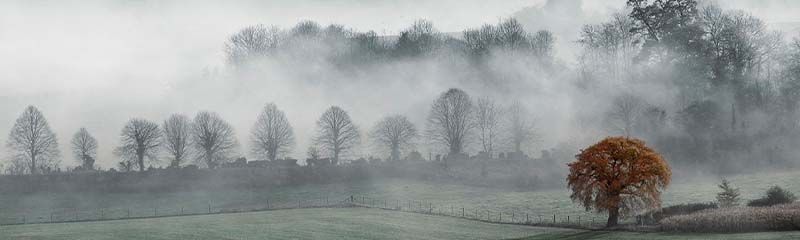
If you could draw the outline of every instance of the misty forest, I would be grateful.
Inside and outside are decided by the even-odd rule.
[[[800,209],[793,192],[800,191],[800,30],[777,29],[758,14],[717,1],[691,0],[619,0],[615,9],[571,28],[542,16],[581,6],[581,1],[544,1],[543,5],[459,29],[440,29],[436,21],[421,18],[408,21],[394,33],[314,20],[292,20],[291,25],[252,21],[213,39],[215,64],[186,70],[158,81],[139,80],[136,72],[115,80],[84,81],[114,90],[80,90],[61,84],[43,67],[27,67],[24,74],[0,74],[0,121],[0,139],[4,143],[0,157],[0,239],[81,239],[102,236],[112,239],[324,239],[663,239],[800,238]],[[47,76],[55,79],[30,86],[17,76]],[[105,60],[77,58],[78,63],[110,66]],[[153,58],[140,64],[152,67],[163,62]]]

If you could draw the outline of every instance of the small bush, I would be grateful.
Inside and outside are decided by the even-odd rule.
[[[730,207],[737,206],[739,202],[739,198],[740,194],[738,189],[734,187],[725,179],[723,179],[721,184],[717,186],[723,191],[718,193],[716,198],[721,208],[722,207]]]
[[[753,200],[748,203],[748,206],[755,207],[759,207],[772,206],[780,204],[793,203],[796,199],[794,194],[777,186],[774,186],[767,190],[766,194],[763,198]]]

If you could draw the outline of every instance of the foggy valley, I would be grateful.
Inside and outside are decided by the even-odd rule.
[[[773,0],[699,0],[361,1],[114,1],[8,1],[0,3],[0,192],[0,239],[674,239],[767,239],[800,237],[797,198],[800,176],[800,27],[800,2]]]

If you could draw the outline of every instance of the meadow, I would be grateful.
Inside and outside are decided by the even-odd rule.
[[[299,209],[256,212],[122,220],[86,222],[0,226],[0,239],[85,239],[89,240],[112,239],[365,239],[525,239],[529,240],[544,239],[650,239],[654,240],[667,239],[795,239],[800,237],[800,232],[778,232],[735,234],[692,234],[592,231],[487,223],[456,218],[363,208],[334,208],[332,209]]]
[[[410,201],[417,201],[443,208],[466,208],[468,214],[475,210],[522,214],[530,214],[531,218],[551,218],[554,213],[561,219],[568,215],[575,219],[578,215],[587,220],[593,217],[603,221],[604,215],[586,211],[569,199],[569,192],[566,188],[532,191],[521,191],[404,179],[380,179],[380,180],[287,186],[256,190],[230,189],[202,190],[175,192],[99,193],[74,193],[70,192],[0,195],[0,223],[5,224],[11,223],[61,221],[134,217],[142,217],[196,213],[245,211],[253,209],[296,207],[300,204],[321,204],[327,202],[343,201],[354,195],[383,200],[387,200],[389,205],[405,205]],[[778,185],[800,194],[800,172],[794,171],[738,175],[729,179],[733,185],[741,189],[742,199],[754,199],[761,195],[769,186]],[[684,203],[714,201],[719,178],[692,178],[674,180],[662,197],[665,206]]]

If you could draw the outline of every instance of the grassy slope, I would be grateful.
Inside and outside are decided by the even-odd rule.
[[[669,239],[795,239],[800,238],[800,232],[784,232],[733,234],[681,234],[586,231],[493,224],[445,217],[370,209],[311,209],[281,210],[262,212],[192,216],[94,222],[0,226],[0,239],[198,239],[450,239],[491,239],[518,238],[530,240],[543,239],[646,239],[650,240]]]
[[[122,216],[125,208],[131,208],[132,216],[149,216],[153,214],[153,207],[158,207],[158,214],[179,213],[182,206],[186,212],[206,213],[209,202],[215,209],[248,208],[263,208],[268,198],[273,207],[296,206],[297,199],[323,199],[327,196],[331,201],[342,200],[353,194],[388,200],[390,205],[394,201],[416,200],[429,201],[448,210],[450,205],[467,208],[467,213],[475,213],[469,209],[479,208],[495,212],[501,210],[505,212],[528,213],[532,216],[539,215],[552,219],[552,214],[577,216],[596,217],[600,220],[604,216],[587,213],[579,206],[570,201],[569,192],[565,189],[534,191],[516,191],[449,184],[439,184],[421,181],[401,180],[378,180],[352,183],[342,183],[319,185],[289,186],[276,189],[259,191],[249,191],[222,189],[211,192],[151,193],[131,193],[98,195],[61,193],[57,194],[39,194],[20,196],[0,195],[0,219],[14,217],[19,221],[21,213],[25,213],[28,219],[48,219],[51,211],[62,212],[59,216],[69,219],[74,217],[69,207],[83,210],[82,214],[99,216],[99,208],[106,208],[105,213],[107,217],[111,215]],[[800,194],[800,171],[779,173],[746,175],[741,175],[730,179],[733,184],[741,189],[743,199],[752,199],[762,194],[770,185],[779,185]],[[668,205],[691,202],[705,202],[714,201],[718,180],[701,181],[676,179],[663,196],[664,205]],[[15,219],[4,219],[10,221]]]
[[[444,217],[370,209],[314,209],[280,210],[263,212],[141,219],[94,222],[0,226],[0,238],[7,239],[266,239],[450,239],[485,239],[516,238],[533,235],[575,232],[570,230],[494,224]]]

